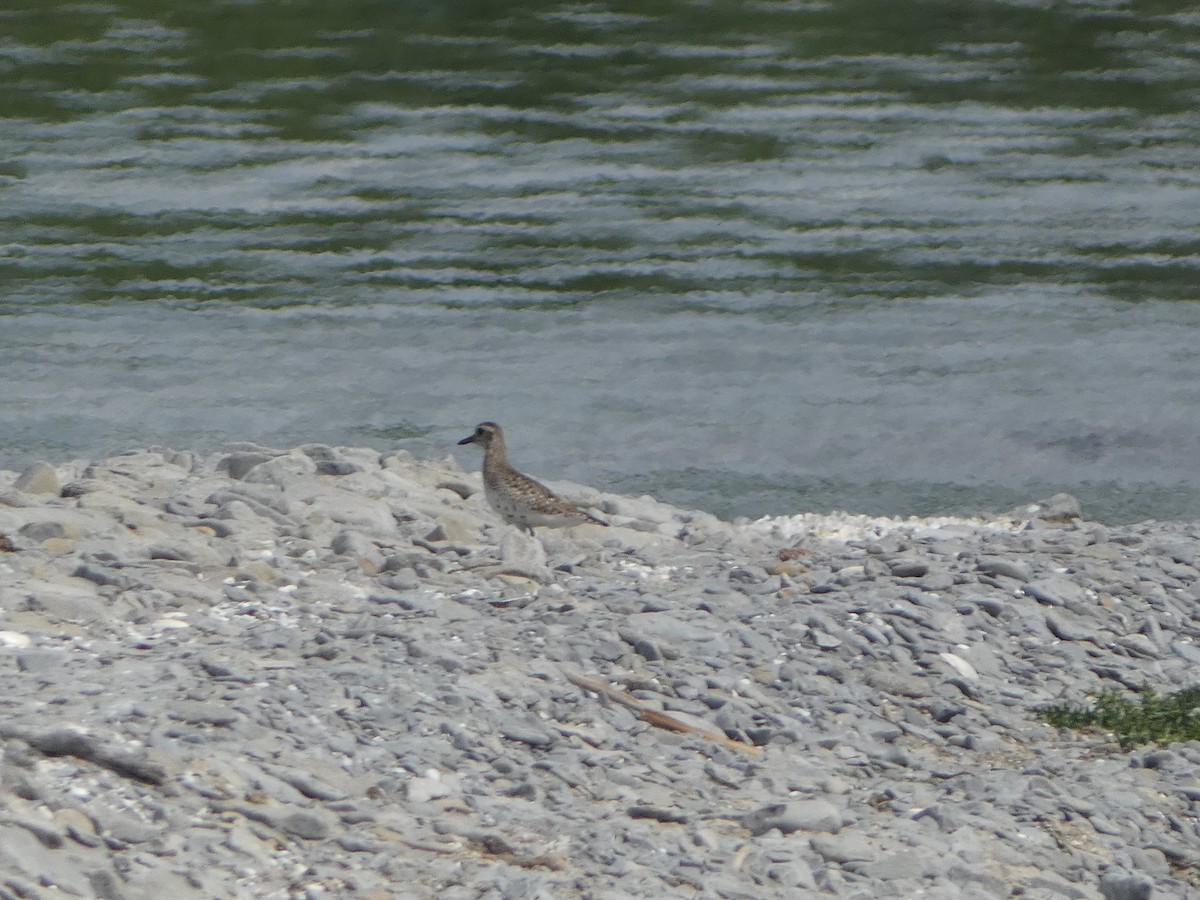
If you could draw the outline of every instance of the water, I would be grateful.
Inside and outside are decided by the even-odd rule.
[[[470,2],[82,3],[68,9],[12,0],[0,14],[0,466],[20,468],[33,458],[93,457],[149,444],[205,449],[242,438],[285,447],[309,441],[403,447],[441,456],[481,418],[505,424],[514,461],[529,471],[740,516],[834,508],[900,515],[1001,510],[1060,489],[1075,492],[1098,519],[1200,518],[1200,356],[1194,351],[1200,312],[1200,14],[1170,4],[799,2],[530,3],[517,10]]]

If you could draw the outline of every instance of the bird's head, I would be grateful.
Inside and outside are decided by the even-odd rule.
[[[489,421],[478,424],[472,434],[459,441],[459,445],[475,443],[480,445],[485,451],[495,438],[503,440],[501,428],[498,424]]]

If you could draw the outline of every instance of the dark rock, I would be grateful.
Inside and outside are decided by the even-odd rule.
[[[977,570],[987,575],[994,576],[1000,576],[1016,580],[1020,582],[1030,582],[1035,578],[1032,572],[1027,566],[1002,559],[981,559],[977,566]]]
[[[929,570],[928,564],[917,560],[893,560],[888,563],[892,576],[899,578],[914,578],[924,576]]]
[[[1153,881],[1145,876],[1115,873],[1107,873],[1100,878],[1099,889],[1105,900],[1150,900],[1153,888]]]
[[[772,804],[742,815],[742,824],[755,836],[764,834],[775,829],[786,835],[799,830],[836,833],[842,828],[842,814],[833,804],[822,800],[806,800]]]
[[[304,810],[298,810],[278,818],[278,827],[282,830],[306,840],[323,840],[331,835],[332,823],[327,817],[312,811]]]
[[[241,480],[256,466],[276,457],[260,452],[233,452],[221,459],[217,464],[217,470],[225,472],[233,479]]]
[[[1008,515],[1014,519],[1037,518],[1048,522],[1063,523],[1082,518],[1082,509],[1079,500],[1068,493],[1060,493],[1050,497],[1012,510]]]
[[[1073,582],[1061,577],[1056,576],[1022,584],[1022,590],[1027,594],[1043,604],[1059,607],[1073,607],[1087,602],[1086,594],[1083,588]]]
[[[39,543],[48,540],[65,538],[69,536],[67,528],[62,522],[44,520],[25,524],[18,529],[18,534],[27,539]]]
[[[678,811],[640,805],[629,808],[628,815],[633,819],[648,819],[665,823],[684,824],[688,822],[688,816]]]
[[[547,732],[520,726],[516,724],[507,724],[500,727],[500,732],[505,738],[537,748],[542,749],[550,747],[556,742],[556,737]]]

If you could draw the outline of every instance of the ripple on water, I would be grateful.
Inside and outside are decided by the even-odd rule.
[[[275,444],[372,440],[441,454],[466,422],[503,419],[531,471],[601,485],[628,485],[735,516],[847,507],[876,514],[1001,509],[1060,488],[1079,493],[1089,514],[1129,518],[1171,511],[1200,516],[1194,412],[1197,244],[1199,20],[1092,5],[960,9],[951,28],[894,2],[745,4],[735,11],[670,3],[632,12],[572,4],[511,11],[500,19],[457,7],[387,13],[366,2],[293,4],[285,10],[163,3],[152,14],[121,1],[52,17],[31,0],[5,10],[7,89],[0,105],[1,371],[6,459],[103,453],[149,443],[198,444],[235,436]]]

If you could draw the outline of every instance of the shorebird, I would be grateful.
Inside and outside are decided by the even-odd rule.
[[[556,495],[542,484],[518,471],[509,464],[503,432],[499,425],[490,421],[479,424],[471,435],[459,441],[458,445],[479,444],[484,453],[482,472],[485,494],[490,506],[507,522],[515,525],[533,535],[535,526],[567,527],[585,523],[609,525]]]

